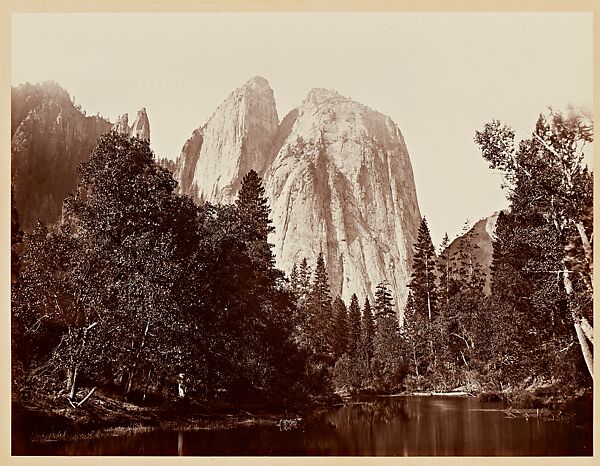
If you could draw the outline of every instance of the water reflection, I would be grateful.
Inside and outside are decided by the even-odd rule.
[[[473,399],[421,397],[366,398],[306,420],[301,428],[283,432],[276,426],[255,426],[216,431],[154,432],[129,436],[38,446],[44,450],[32,454],[101,455],[205,455],[210,456],[233,455],[287,455],[418,456],[494,456],[543,456],[550,455],[571,456],[592,454],[592,429],[583,430],[566,422],[544,420],[537,418],[508,418],[502,410],[502,403],[481,403]]]

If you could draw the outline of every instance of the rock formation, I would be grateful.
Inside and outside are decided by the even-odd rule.
[[[129,128],[128,121],[128,114],[126,113],[120,116],[115,124],[113,126],[111,130],[129,137],[136,137],[141,140],[150,141],[150,127],[148,118],[145,107],[137,111],[137,116],[132,126]]]
[[[72,101],[68,93],[53,81],[40,84],[24,84],[11,89],[11,171],[14,188],[15,203],[22,228],[29,232],[35,225],[38,219],[47,223],[55,222],[61,214],[63,200],[76,186],[78,178],[77,168],[81,162],[87,160],[99,137],[110,130],[112,124],[99,116],[86,116]]]
[[[372,299],[375,286],[382,281],[387,281],[393,290],[399,310],[405,301],[411,271],[412,245],[416,238],[420,217],[410,160],[401,132],[390,118],[330,90],[318,89],[311,91],[300,107],[291,111],[279,124],[273,94],[266,80],[256,77],[231,94],[203,127],[197,130],[185,144],[177,164],[177,175],[181,191],[195,196],[196,201],[233,202],[244,174],[253,168],[263,178],[276,230],[272,238],[278,267],[287,272],[305,256],[312,264],[322,250],[327,264],[332,293],[348,301],[352,293]]]
[[[30,231],[35,225],[38,219],[45,223],[53,223],[61,216],[63,199],[76,187],[78,180],[77,168],[83,162],[87,160],[99,137],[111,130],[130,136],[134,136],[149,141],[150,133],[148,118],[144,108],[139,111],[132,127],[128,127],[128,114],[123,114],[114,125],[100,116],[86,116],[79,106],[75,105],[67,91],[54,82],[45,82],[40,84],[24,84],[12,88],[11,97],[11,171],[14,188],[14,198],[21,225],[24,231]]]
[[[468,254],[472,255],[474,261],[480,264],[486,277],[486,281],[484,291],[486,294],[490,294],[491,268],[493,249],[493,241],[495,237],[495,227],[499,212],[495,213],[478,221],[464,234],[458,237],[448,246],[449,255],[457,254],[460,249],[464,248]]]
[[[272,153],[271,146],[278,129],[278,117],[273,92],[265,78],[255,77],[229,95],[202,128],[197,129],[184,146],[178,163],[179,169],[177,176],[182,192],[188,194],[195,194],[200,199],[228,203],[234,200],[244,175],[252,168],[262,177],[272,161]]]
[[[352,293],[372,298],[378,282],[388,281],[399,308],[405,303],[412,262],[412,246],[416,238],[420,217],[410,159],[401,133],[391,119],[333,91],[315,88],[297,110],[294,123],[288,122],[289,133],[283,142],[271,167],[265,176],[266,193],[272,204],[275,232],[273,238],[278,267],[288,271],[304,257],[315,258],[321,250],[324,254],[333,295],[340,294],[347,303]]]

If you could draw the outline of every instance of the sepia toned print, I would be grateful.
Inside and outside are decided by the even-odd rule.
[[[220,456],[592,456],[593,313],[592,16],[586,13],[156,14],[16,14],[12,15],[11,160],[11,442],[13,455]],[[536,33],[556,29],[572,31],[567,37],[548,36],[541,51]],[[223,31],[237,30],[236,41]]]

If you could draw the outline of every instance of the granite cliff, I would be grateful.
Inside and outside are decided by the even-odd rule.
[[[331,90],[313,89],[299,107],[293,110],[279,123],[273,93],[266,80],[257,76],[230,95],[203,127],[198,128],[184,146],[178,160],[176,174],[182,192],[193,195],[197,201],[233,202],[244,173],[253,168],[264,180],[266,194],[270,202],[275,232],[270,239],[274,243],[277,266],[287,272],[305,256],[312,264],[320,251],[324,252],[333,296],[339,293],[347,302],[352,293],[372,299],[375,286],[382,281],[388,282],[396,298],[399,310],[406,299],[412,259],[412,250],[421,217],[418,206],[410,158],[401,132],[390,118]]]

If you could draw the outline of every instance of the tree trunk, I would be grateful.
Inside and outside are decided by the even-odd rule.
[[[97,387],[93,387],[90,391],[83,399],[83,400],[78,403],[77,406],[78,407],[82,406],[91,396],[95,391],[96,391]]]
[[[130,393],[132,386],[134,375],[136,371],[138,362],[144,347],[149,328],[150,320],[147,320],[146,323],[141,343],[136,355],[135,359],[131,368],[130,374],[127,387],[126,394],[127,396]]]
[[[431,308],[430,293],[431,292],[427,291],[427,298],[428,314],[429,320],[430,322],[432,317]]]
[[[578,321],[576,316],[573,316],[574,320],[574,324],[578,339],[585,362],[591,377],[593,378],[593,356],[587,342],[579,320]]]
[[[416,354],[416,350],[413,349],[413,355],[415,366],[415,370],[417,378],[419,375],[418,364],[418,360]]]
[[[581,318],[576,315],[571,308],[571,315],[573,319],[575,329],[582,353],[584,359],[590,375],[593,380],[593,356],[587,343],[586,338],[581,323]],[[568,270],[563,270],[563,281],[566,293],[570,300],[573,290],[572,283],[568,275]]]
[[[593,337],[593,329],[585,317],[581,316],[581,327],[583,332],[592,345],[594,344]]]
[[[69,399],[73,400],[75,395],[76,389],[76,384],[78,371],[78,367],[76,365],[72,370],[70,378],[71,386],[70,384]]]
[[[585,255],[587,260],[590,265],[590,273],[593,262],[593,249],[590,241],[586,234],[585,229],[582,222],[575,222],[575,226],[580,236]]]

